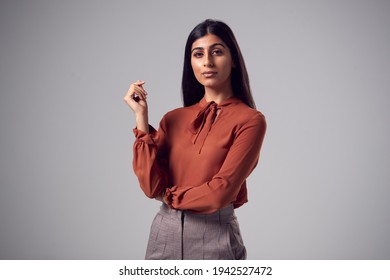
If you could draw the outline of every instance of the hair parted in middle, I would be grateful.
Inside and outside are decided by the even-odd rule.
[[[228,25],[221,21],[211,19],[207,19],[196,26],[191,32],[188,37],[185,48],[182,82],[182,89],[183,105],[186,107],[197,103],[203,98],[205,91],[203,85],[198,82],[194,74],[191,63],[191,48],[193,43],[198,39],[208,34],[212,34],[220,38],[224,42],[225,42],[231,53],[234,66],[232,69],[231,76],[231,80],[234,96],[240,99],[250,107],[255,109],[256,107],[250,88],[249,79],[244,60],[238,44],[232,31]]]

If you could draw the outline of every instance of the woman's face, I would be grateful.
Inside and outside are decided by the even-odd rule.
[[[222,90],[231,88],[230,76],[233,65],[231,54],[225,42],[224,42],[218,37],[212,34],[208,34],[198,39],[192,44],[191,53],[191,63],[194,74],[199,83],[200,83],[206,88],[210,88],[214,90]]]

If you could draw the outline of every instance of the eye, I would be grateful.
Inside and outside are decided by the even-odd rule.
[[[203,53],[201,52],[194,52],[193,55],[195,58],[199,58],[203,56]]]
[[[211,54],[214,55],[222,55],[223,53],[223,51],[219,49],[216,49],[212,50]]]

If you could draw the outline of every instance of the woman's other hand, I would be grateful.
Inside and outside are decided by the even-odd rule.
[[[143,113],[147,112],[147,104],[146,99],[147,93],[144,89],[143,86],[146,82],[142,81],[139,80],[134,83],[131,84],[129,89],[124,98],[124,100],[133,111],[137,114]]]
[[[124,100],[128,105],[132,109],[136,115],[136,123],[137,129],[141,130],[147,133],[149,132],[148,121],[148,109],[146,99],[147,93],[142,86],[146,83],[143,81],[137,80],[136,82],[131,84],[128,91],[125,96]]]

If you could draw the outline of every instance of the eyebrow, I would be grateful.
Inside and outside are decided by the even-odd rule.
[[[216,44],[212,44],[209,48],[211,49],[217,46],[223,46],[221,47],[226,48],[224,44],[220,43],[214,43]],[[204,50],[204,48],[202,47],[197,47],[193,49],[192,48],[191,53],[195,50]]]

